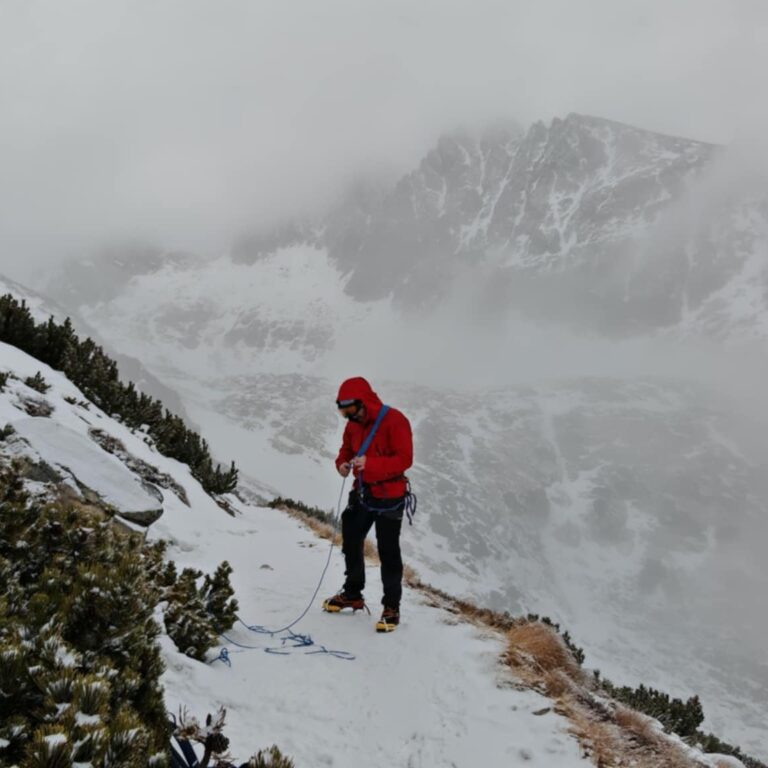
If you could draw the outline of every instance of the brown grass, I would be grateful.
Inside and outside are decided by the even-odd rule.
[[[550,627],[538,621],[533,621],[520,624],[509,629],[507,633],[509,663],[515,666],[534,664],[539,671],[544,674],[560,671],[573,680],[581,680],[581,669],[560,636]]]
[[[648,718],[644,716],[640,713],[622,706],[617,706],[615,714],[615,720],[618,725],[640,743],[650,746],[658,746],[661,739],[659,735],[653,728]]]
[[[544,673],[543,678],[543,689],[548,696],[554,699],[559,699],[572,692],[574,688],[574,683],[569,674],[560,669],[555,669]],[[536,673],[532,677],[538,683],[540,679]]]
[[[571,731],[578,739],[582,747],[584,756],[590,758],[598,768],[611,768],[622,763],[619,758],[621,751],[618,744],[616,736],[605,723],[588,718],[583,712],[569,707],[558,709],[559,713],[571,720]]]
[[[655,732],[647,717],[618,705],[612,718],[608,720],[596,718],[583,709],[570,702],[563,707],[562,713],[571,720],[571,729],[582,745],[586,753],[599,768],[630,765],[645,768],[701,768],[699,764],[687,757],[679,747]]]

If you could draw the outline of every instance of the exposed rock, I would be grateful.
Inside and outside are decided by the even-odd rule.
[[[38,417],[50,417],[54,410],[54,408],[45,398],[28,396],[28,395],[19,394],[18,399],[21,409],[25,411],[29,416]]]
[[[158,520],[163,515],[163,508],[153,510],[127,511],[121,511],[117,513],[118,516],[138,525],[145,527],[149,526]]]
[[[169,474],[161,472],[158,468],[129,453],[121,441],[103,430],[96,428],[91,428],[88,433],[91,438],[106,451],[116,456],[133,472],[141,478],[143,488],[162,502],[162,494],[156,486],[171,490],[185,505],[190,506],[185,489],[172,478]]]

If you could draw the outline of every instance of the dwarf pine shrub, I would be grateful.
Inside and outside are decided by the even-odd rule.
[[[233,598],[234,592],[230,582],[230,577],[233,569],[227,561],[223,561],[217,568],[212,576],[205,575],[202,590],[202,595],[206,611],[211,618],[212,627],[217,634],[227,631],[234,625],[239,607],[237,600]]]
[[[165,409],[160,401],[137,391],[132,381],[127,386],[120,382],[117,364],[90,338],[81,341],[76,334],[69,318],[59,325],[51,318],[45,323],[36,323],[24,301],[19,302],[10,294],[0,296],[0,340],[15,346],[55,369],[63,372],[91,401],[132,429],[145,427],[161,453],[188,464],[193,475],[209,493],[221,494],[231,492],[237,487],[238,471],[233,461],[228,470],[213,464],[206,441],[193,431],[187,428],[182,419]]]
[[[215,645],[217,637],[211,616],[207,613],[204,599],[196,581],[203,575],[200,571],[186,567],[165,593],[168,604],[164,617],[166,631],[178,649],[186,655],[202,661],[207,650]]]
[[[157,554],[147,553],[137,540],[120,533],[98,513],[60,503],[32,504],[25,493],[17,467],[0,471],[0,583],[7,585],[0,603],[0,742],[0,763],[43,768],[89,762],[95,768],[108,765],[145,766],[151,756],[167,750],[167,725],[160,678],[163,666],[156,640],[159,630],[152,616],[160,591],[146,575],[144,565]]]
[[[698,696],[692,696],[685,702],[666,693],[644,685],[634,688],[627,686],[616,686],[604,679],[602,683],[604,689],[615,699],[658,720],[662,723],[666,730],[673,732],[684,738],[693,736],[704,719],[703,709]]]
[[[268,502],[267,506],[278,509],[283,507],[300,512],[308,517],[330,524],[334,523],[335,515],[333,511],[326,511],[317,507],[308,505],[302,502],[289,498],[279,496]]]
[[[163,598],[169,602],[164,617],[166,631],[181,652],[195,659],[203,660],[207,650],[216,644],[218,635],[230,629],[235,623],[238,606],[229,578],[232,572],[231,566],[225,560],[217,569],[212,577],[192,568],[185,568],[178,577],[172,562],[157,576],[164,586]],[[202,584],[198,586],[202,576]]]
[[[269,749],[258,751],[247,763],[247,768],[295,768],[295,763],[281,752],[276,745],[272,745]]]
[[[164,669],[157,640],[160,630],[153,617],[156,606],[166,600],[165,624],[181,651],[200,659],[216,641],[217,633],[232,628],[238,606],[229,580],[233,569],[225,560],[211,576],[186,567],[179,576],[174,563],[164,561],[166,546],[163,542],[148,544],[114,526],[105,511],[62,502],[42,504],[31,500],[25,491],[19,465],[0,468],[0,581],[5,587],[0,598],[0,764],[31,768],[70,768],[77,763],[95,768],[126,768],[163,768],[168,762],[168,724],[160,678]],[[227,740],[215,728],[206,734],[205,747],[209,754],[226,752]],[[273,762],[274,768],[290,768],[292,763]]]
[[[44,395],[51,387],[46,381],[41,372],[37,371],[35,375],[24,379],[24,384]]]
[[[738,759],[748,768],[768,768],[765,763],[742,752],[741,749],[721,740],[711,733],[705,734],[699,730],[692,741],[698,748],[707,753],[713,753],[729,755]]]

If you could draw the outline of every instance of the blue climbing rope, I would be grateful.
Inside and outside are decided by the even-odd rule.
[[[275,647],[268,647],[248,645],[239,642],[222,633],[220,637],[234,646],[243,650],[263,650],[268,653],[279,655],[290,655],[293,649],[316,646],[310,635],[291,632],[292,628],[304,618],[314,603],[329,567],[334,547],[334,542],[341,514],[341,508],[347,477],[342,482],[340,494],[334,519],[327,558],[319,580],[311,598],[302,613],[290,623],[283,627],[276,629],[269,629],[261,625],[246,623],[237,615],[236,620],[250,631],[259,634],[273,636],[288,632],[287,636],[280,638],[282,645]],[[354,660],[355,656],[349,652],[329,649],[320,644],[315,650],[306,652],[309,654],[326,654],[345,660]],[[213,658],[209,662],[221,661],[231,667],[230,651],[224,646],[217,657]]]

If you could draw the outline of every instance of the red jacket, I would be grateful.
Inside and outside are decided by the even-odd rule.
[[[412,465],[413,455],[411,426],[407,418],[398,410],[391,407],[382,420],[366,453],[366,463],[362,478],[365,485],[369,487],[372,495],[381,498],[393,498],[405,495],[406,489],[405,471]],[[366,380],[362,376],[345,380],[340,387],[337,399],[341,401],[354,399],[362,401],[366,411],[366,420],[363,424],[352,421],[347,422],[340,451],[336,459],[336,468],[354,458],[374,423],[383,404]]]

